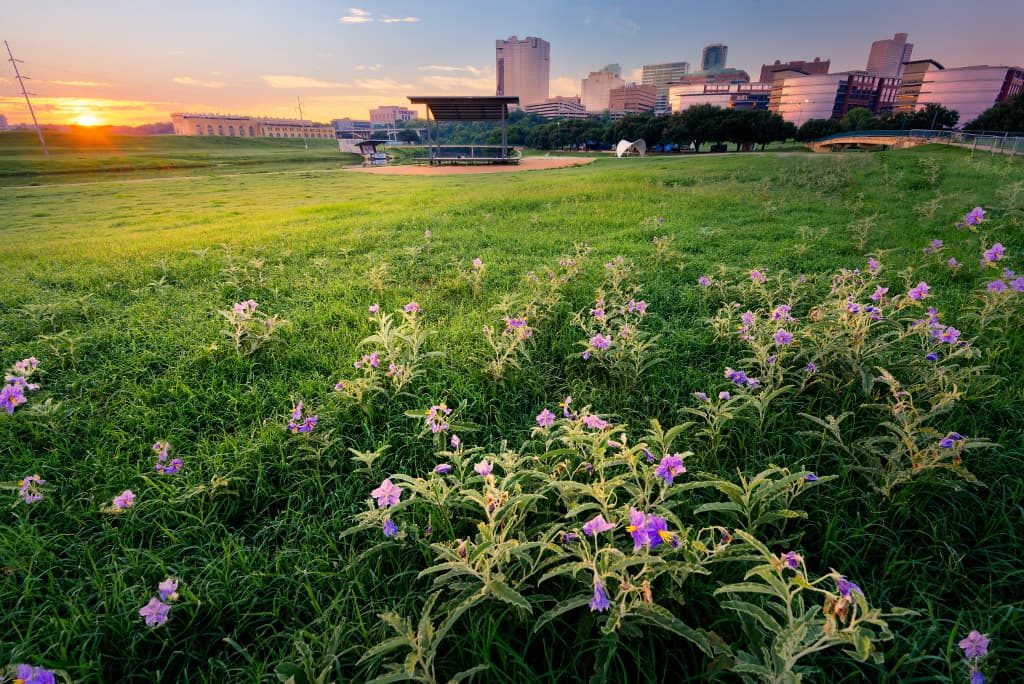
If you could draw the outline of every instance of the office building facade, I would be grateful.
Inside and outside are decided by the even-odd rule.
[[[902,72],[904,63],[910,61],[913,45],[907,42],[908,33],[895,33],[893,39],[886,39],[872,42],[866,69],[867,75],[884,78],[899,78]]]
[[[771,92],[771,84],[763,83],[739,83],[735,84],[709,84],[675,85],[668,87],[672,113],[681,112],[695,105],[708,104],[729,109],[768,109]]]
[[[585,118],[588,114],[579,97],[554,96],[541,103],[533,103],[524,107],[525,111],[550,119],[571,118]]]
[[[610,96],[609,109],[614,119],[627,114],[654,113],[657,96],[656,86],[631,83],[622,87],[611,89]]]
[[[603,70],[590,73],[586,78],[581,81],[581,93],[580,97],[581,103],[587,112],[600,113],[610,109],[610,93],[612,89],[624,86],[625,82],[617,74],[603,69]]]
[[[797,72],[788,72],[783,79],[779,73],[772,85],[772,96],[769,109],[779,114],[786,120],[799,126],[811,119],[840,119],[851,109],[862,106],[877,115],[887,113],[893,109],[899,81],[895,79],[871,76],[861,72],[848,72],[832,74],[805,75]]]
[[[725,44],[712,44],[705,47],[702,52],[701,67],[701,71],[718,71],[726,68],[728,48]]]
[[[670,84],[676,83],[689,72],[689,62],[683,61],[649,65],[643,65],[641,84],[655,86],[657,95],[656,99],[655,112],[660,114],[667,113],[671,110],[668,93]]]
[[[417,118],[417,112],[404,106],[382,106],[370,110],[370,120],[373,124],[377,124],[393,126],[398,121],[407,121]]]
[[[550,64],[550,44],[541,38],[530,37],[520,40],[514,35],[505,40],[496,40],[496,96],[519,96],[521,108],[531,104],[544,102],[549,96]]]
[[[798,60],[793,60],[785,62],[777,60],[772,65],[764,64],[761,69],[760,76],[758,80],[762,83],[771,83],[773,79],[773,74],[782,71],[800,71],[809,75],[814,74],[827,74],[830,67],[830,59],[822,60],[817,56],[812,61]]]
[[[930,69],[923,75],[915,106],[917,110],[923,109],[933,103],[959,112],[959,125],[969,124],[985,110],[1006,99],[1024,91],[1024,69],[1017,67],[983,65],[941,69]]]
[[[171,117],[175,135],[188,136],[259,137],[290,138],[311,138],[332,139],[336,136],[332,126],[307,120],[200,113],[173,113]]]

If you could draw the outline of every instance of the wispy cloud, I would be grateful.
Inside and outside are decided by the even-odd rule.
[[[226,86],[226,83],[219,81],[201,80],[188,76],[175,76],[170,80],[179,85],[191,86],[214,89],[222,88]]]
[[[265,84],[272,88],[287,89],[333,89],[346,87],[346,83],[331,82],[303,76],[285,75],[263,75],[259,77]]]
[[[110,87],[111,83],[85,80],[50,80],[45,82],[49,84],[72,87]]]
[[[488,69],[475,67],[470,65],[461,66],[451,65],[439,65],[433,64],[418,67],[418,71],[436,71],[450,73],[467,73],[478,76],[490,73]]]
[[[377,72],[383,70],[383,65],[379,64],[374,64],[372,65],[358,65],[354,67],[354,71],[364,71]]]
[[[407,92],[413,87],[411,84],[399,82],[391,79],[358,79],[352,83],[350,87],[360,90],[366,90],[378,92],[389,92],[400,91]]]
[[[347,15],[343,16],[338,19],[339,23],[348,24],[355,24],[368,23],[374,21],[371,15],[368,11],[358,8],[349,8],[349,12]]]
[[[417,17],[413,16],[395,17],[384,15],[376,17],[369,11],[359,8],[350,7],[348,14],[339,18],[338,22],[344,24],[362,24],[374,22],[385,24],[412,23],[416,23],[421,20]]]
[[[549,91],[552,96],[560,95],[563,96],[575,96],[579,94],[580,84],[580,80],[575,78],[564,76],[553,78],[549,80]]]
[[[444,76],[436,75],[423,77],[421,83],[440,92],[459,92],[471,94],[493,94],[495,90],[495,81],[493,77],[485,76],[480,77],[464,76]]]

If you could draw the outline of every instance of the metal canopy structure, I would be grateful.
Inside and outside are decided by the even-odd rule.
[[[428,160],[431,165],[447,163],[480,163],[484,164],[505,163],[518,163],[518,157],[510,157],[508,153],[507,134],[507,124],[510,105],[519,105],[519,96],[408,96],[410,103],[425,105],[427,112],[427,134]],[[486,156],[478,157],[474,154],[467,158],[463,156],[444,156],[444,149],[439,143],[439,132],[436,124],[440,121],[501,121],[501,143],[499,156]],[[434,123],[434,136],[431,135],[431,119]]]

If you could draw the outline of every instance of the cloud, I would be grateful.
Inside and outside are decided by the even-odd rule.
[[[463,66],[441,65],[427,65],[416,68],[420,71],[436,71],[454,73],[463,72],[478,76],[490,73],[488,69],[475,67],[470,65]]]
[[[49,84],[73,87],[110,87],[110,83],[94,81],[70,80],[71,81],[59,80],[44,81]]]
[[[436,75],[423,77],[420,82],[424,85],[440,92],[459,92],[465,94],[494,94],[496,85],[494,78],[490,76],[475,77],[463,76],[440,76]]]
[[[642,67],[638,67],[633,69],[629,72],[627,81],[629,82],[640,83],[642,80],[642,75],[643,71]]]
[[[580,80],[572,77],[561,76],[549,80],[549,91],[551,96],[561,95],[562,96],[575,96],[579,94],[580,84]]]
[[[348,24],[358,24],[371,22],[374,20],[368,11],[357,8],[349,8],[349,14],[341,17],[338,19],[339,23]]]
[[[349,86],[356,89],[367,90],[378,92],[389,91],[400,91],[407,92],[413,87],[411,84],[399,82],[391,79],[357,79]]]
[[[628,17],[623,16],[617,8],[611,8],[606,10],[595,10],[582,19],[584,24],[591,27],[597,27],[609,30],[619,34],[636,34],[639,30],[639,24],[634,20]]]
[[[222,88],[226,86],[225,82],[200,80],[187,76],[177,76],[170,79],[175,83],[179,85],[192,86],[215,89]]]
[[[260,77],[263,82],[271,88],[288,89],[297,89],[301,88],[310,89],[321,89],[342,88],[347,86],[343,83],[330,82],[303,76],[285,75],[262,75]]]
[[[354,71],[364,71],[377,72],[383,70],[383,65],[379,64],[375,64],[373,65],[358,65],[354,67]]]
[[[183,50],[173,50],[168,52],[168,54],[174,56],[179,56],[184,55],[187,53]]]
[[[389,17],[382,17],[379,21],[384,24],[403,23],[416,23],[420,21],[419,17],[408,16],[404,17],[397,18]]]

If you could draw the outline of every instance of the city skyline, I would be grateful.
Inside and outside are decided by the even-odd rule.
[[[881,2],[865,2],[849,15],[840,6],[806,10],[805,3],[776,2],[770,15],[754,0],[737,3],[737,13],[758,17],[758,22],[726,22],[692,7],[664,7],[659,3],[589,2],[490,4],[485,8],[461,1],[437,7],[411,2],[306,2],[287,8],[262,0],[244,9],[204,5],[185,0],[171,6],[142,2],[128,16],[114,2],[94,2],[84,9],[47,1],[22,6],[5,22],[5,36],[21,61],[41,122],[131,125],[169,120],[172,111],[203,111],[295,118],[298,96],[302,96],[305,118],[324,121],[340,117],[366,118],[373,107],[407,104],[407,94],[495,94],[494,43],[511,35],[540,37],[551,44],[550,96],[579,95],[581,78],[611,62],[623,64],[623,80],[640,83],[642,65],[681,61],[698,64],[704,47],[718,42],[729,46],[728,64],[754,74],[777,59],[831,59],[833,72],[865,68],[872,43],[904,31],[914,45],[914,58],[934,58],[949,67],[983,64],[1016,66],[1024,63],[1024,54],[1014,34],[1024,16],[1024,8],[1015,3],[983,0],[968,7],[952,2],[907,2],[894,9]],[[9,64],[0,76],[0,110],[12,125],[29,121],[28,113]],[[998,16],[998,22],[979,22],[978,16]]]

